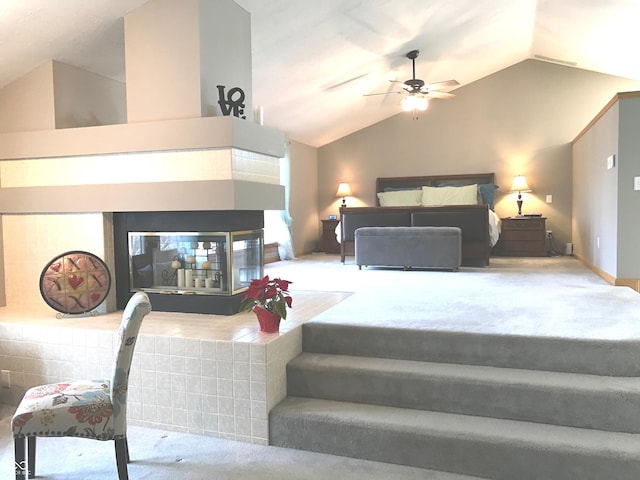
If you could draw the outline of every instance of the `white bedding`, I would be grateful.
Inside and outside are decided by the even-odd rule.
[[[501,231],[501,221],[499,216],[492,210],[488,208],[489,216],[489,228],[490,246],[493,247],[497,242],[499,238]],[[339,244],[341,242],[341,225],[339,221],[335,229],[336,238]]]
[[[497,242],[499,238],[501,231],[501,222],[500,218],[493,210],[489,209],[489,226],[490,246],[493,247]]]

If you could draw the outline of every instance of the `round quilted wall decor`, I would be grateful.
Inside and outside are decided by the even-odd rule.
[[[40,291],[45,302],[55,310],[64,314],[80,314],[90,312],[99,306],[105,299],[109,292],[111,284],[111,276],[107,266],[100,258],[88,252],[80,251],[70,251],[52,259],[43,269],[40,279]]]

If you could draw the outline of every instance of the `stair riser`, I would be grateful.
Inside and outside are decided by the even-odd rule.
[[[541,389],[531,385],[497,383],[480,379],[457,379],[427,376],[406,375],[399,371],[395,373],[361,370],[316,369],[297,368],[295,360],[287,368],[288,395],[293,396],[361,403],[509,419],[568,426],[634,433],[640,433],[640,398],[638,393],[583,391],[568,388],[548,387]]]
[[[310,352],[401,359],[433,362],[491,366],[523,369],[619,376],[640,376],[640,343],[635,341],[596,340],[535,337],[483,334],[462,332],[431,331],[382,328],[366,328],[355,326],[327,324],[311,322],[303,325],[303,351]]]
[[[640,479],[640,462],[638,458],[617,458],[615,453],[548,449],[536,444],[505,442],[501,439],[475,438],[462,438],[454,436],[412,432],[368,425],[336,423],[326,419],[306,418],[295,415],[291,417],[274,413],[270,420],[270,444],[277,446],[424,468],[502,480],[569,480],[600,480],[612,478],[630,480]]]

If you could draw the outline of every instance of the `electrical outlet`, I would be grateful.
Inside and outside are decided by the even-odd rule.
[[[546,231],[547,237],[547,238],[551,238],[552,236],[552,230],[548,230]]]
[[[634,190],[640,190],[640,176],[635,176],[634,179]]]
[[[0,370],[0,387],[5,388],[10,388],[11,386],[10,375],[10,371],[8,370]]]
[[[546,195],[546,203],[551,204],[553,200],[552,195]]]

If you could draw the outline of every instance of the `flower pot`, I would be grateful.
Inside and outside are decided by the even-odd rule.
[[[271,312],[263,308],[259,307],[255,307],[253,310],[257,316],[260,326],[260,330],[267,333],[275,333],[279,331],[279,326],[281,318],[277,313]]]

